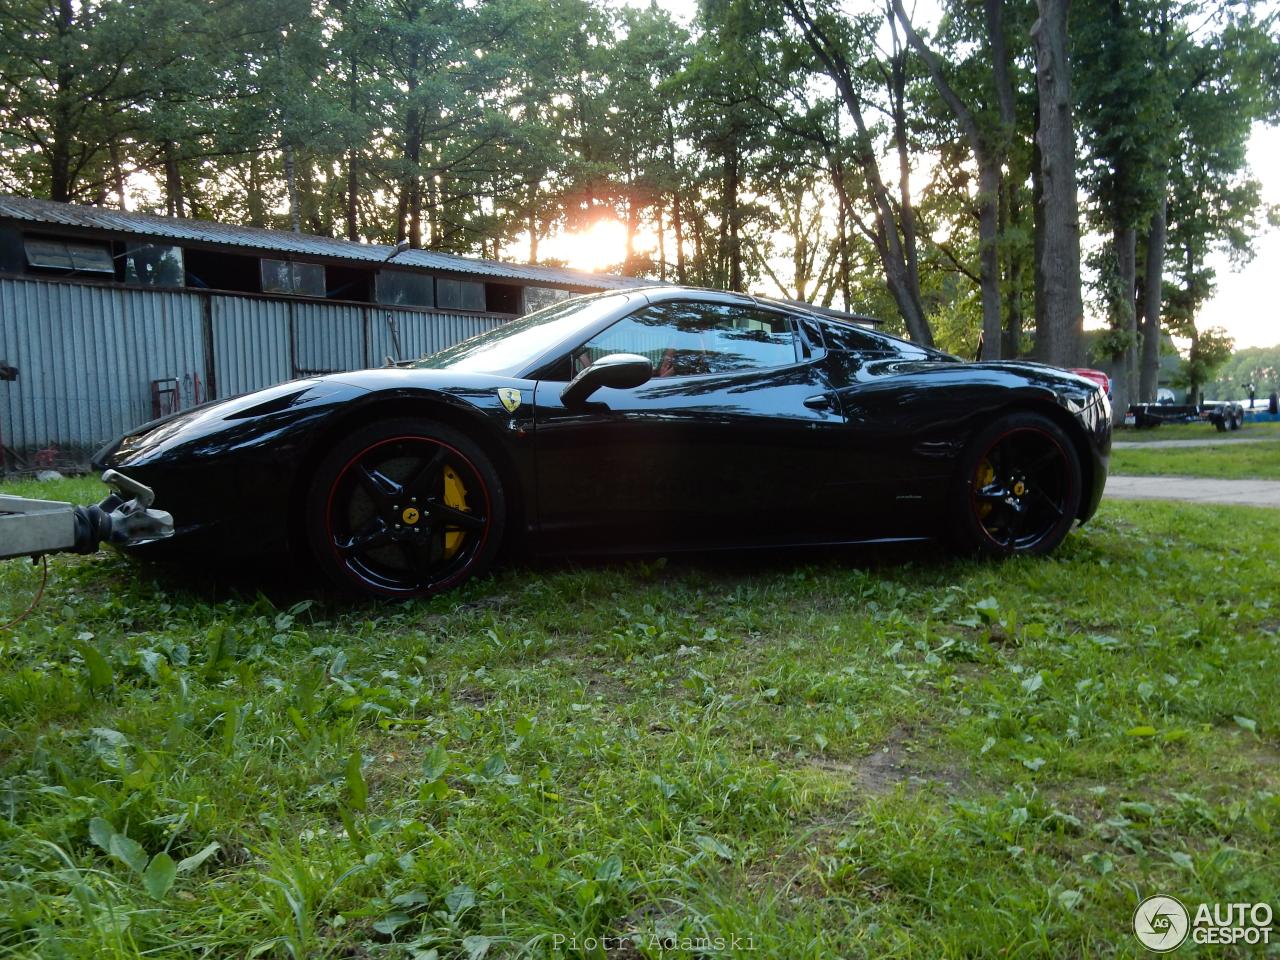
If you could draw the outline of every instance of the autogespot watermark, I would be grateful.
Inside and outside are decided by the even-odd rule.
[[[1175,950],[1189,938],[1196,944],[1249,945],[1270,944],[1274,911],[1269,903],[1200,903],[1193,914],[1177,898],[1164,894],[1147,897],[1136,907],[1132,923],[1134,934],[1142,945],[1152,952],[1165,953]]]

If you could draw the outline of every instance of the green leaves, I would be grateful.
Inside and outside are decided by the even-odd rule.
[[[87,675],[87,686],[91,693],[95,693],[110,689],[114,683],[114,673],[110,664],[100,650],[92,643],[93,633],[82,632],[73,642],[73,646],[79,653],[83,661]]]
[[[221,848],[220,843],[212,842],[197,853],[183,859],[177,865],[177,873],[182,874],[194,871]]]
[[[445,897],[445,906],[451,916],[455,917],[475,906],[476,896],[474,889],[464,884],[453,887]]]
[[[433,782],[442,779],[449,768],[450,763],[448,753],[442,744],[436,743],[427,753],[424,758],[422,770],[424,779],[428,782]]]
[[[149,894],[156,899],[163,899],[172,887],[177,875],[177,866],[168,853],[162,851],[153,858],[143,873],[143,882]]]
[[[103,818],[93,818],[89,825],[89,835],[92,842],[139,878],[148,894],[156,900],[163,900],[172,888],[178,876],[195,870],[220,849],[220,845],[213,841],[197,853],[176,863],[165,849],[149,859],[142,845],[122,832],[116,830],[112,824]]]
[[[111,855],[137,873],[141,874],[147,868],[147,854],[140,844],[121,833],[114,833],[109,840],[108,851]]]
[[[345,778],[347,801],[352,809],[362,812],[366,810],[368,798],[368,788],[362,772],[363,758],[360,750],[355,750],[348,759],[345,771]]]
[[[732,863],[735,858],[734,851],[718,838],[704,834],[696,837],[696,843],[702,850],[718,858]]]

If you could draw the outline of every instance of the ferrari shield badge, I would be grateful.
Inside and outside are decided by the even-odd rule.
[[[513,413],[521,406],[522,398],[520,390],[513,388],[499,388],[497,392],[500,400],[507,411]]]

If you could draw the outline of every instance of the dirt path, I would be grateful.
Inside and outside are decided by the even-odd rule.
[[[1272,443],[1280,441],[1277,437],[1232,437],[1228,434],[1223,434],[1221,438],[1207,439],[1178,439],[1163,441],[1156,440],[1150,441],[1113,441],[1112,449],[1167,449],[1204,447],[1231,444]]]
[[[1172,500],[1188,502],[1260,506],[1280,509],[1280,481],[1258,480],[1243,480],[1158,476],[1135,477],[1111,475],[1107,480],[1104,497],[1115,499],[1144,500]]]

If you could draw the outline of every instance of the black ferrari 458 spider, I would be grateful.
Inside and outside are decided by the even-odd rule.
[[[741,295],[665,286],[576,298],[544,309],[416,362],[287,383],[145,425],[102,450],[95,459],[149,485],[178,525],[173,539],[135,547],[137,552],[235,555],[267,552],[308,556],[333,583],[376,596],[409,597],[447,589],[485,570],[505,548],[540,554],[640,553],[943,538],[986,554],[1046,553],[1096,510],[1104,487],[1111,434],[1110,404],[1096,383],[1059,369],[1025,362],[972,363],[803,308]]]

